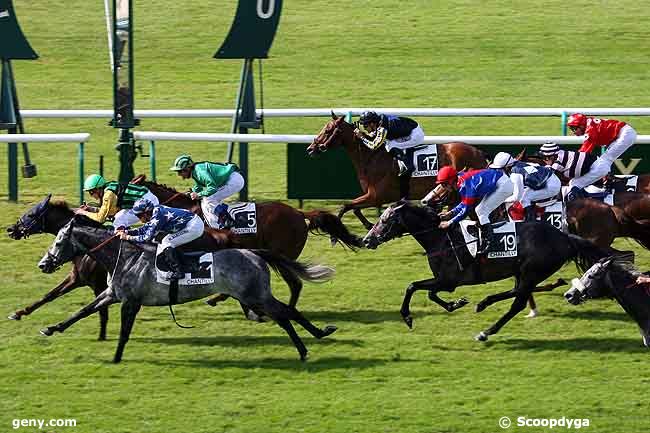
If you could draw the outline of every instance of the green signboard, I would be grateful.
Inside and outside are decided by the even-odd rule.
[[[239,0],[235,17],[229,33],[214,57],[221,59],[242,59],[267,58],[272,43],[278,26],[281,12],[282,0]]]
[[[13,59],[35,59],[39,57],[32,48],[23,34],[15,16],[13,6],[11,0],[0,0],[0,42],[0,58],[8,60]]]
[[[308,145],[288,144],[288,185],[287,198],[292,199],[349,199],[358,197],[362,192],[355,171],[349,158],[343,149],[330,150],[311,159],[307,154],[305,149]],[[625,153],[624,158],[617,160],[611,170],[616,174],[635,174],[650,173],[650,159],[647,146],[637,145]],[[491,145],[489,146],[478,146],[491,157],[501,151],[508,152],[516,156],[525,146],[529,154],[536,153],[540,146],[533,146]],[[561,146],[567,150],[576,150],[579,146]]]

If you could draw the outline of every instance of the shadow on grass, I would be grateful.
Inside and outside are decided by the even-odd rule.
[[[301,362],[296,355],[296,358],[286,359],[268,358],[245,360],[210,359],[190,360],[137,360],[129,359],[127,362],[179,367],[192,367],[222,369],[226,368],[282,370],[315,372],[341,369],[348,370],[352,369],[361,370],[385,365],[390,360],[373,358],[367,359],[355,359],[344,357],[320,357],[314,356],[314,359],[309,359],[305,362]]]
[[[633,321],[624,311],[617,312],[586,310],[574,310],[569,312],[563,311],[562,312],[554,311],[542,312],[543,315],[550,315],[548,316],[585,320],[593,320],[608,321],[612,320],[617,321]]]
[[[402,320],[399,310],[399,305],[393,310],[366,310],[344,311],[301,311],[305,317],[311,321],[336,324],[340,322],[355,322],[365,324],[372,324],[388,322],[401,322]],[[228,312],[219,314],[215,306],[215,315],[208,315],[202,311],[200,314],[193,314],[191,317],[202,320],[213,320],[216,318],[227,321],[234,320],[246,320],[241,312]],[[444,310],[436,311],[437,306],[433,306],[431,311],[419,311],[414,312],[414,317],[423,317],[446,313]]]
[[[285,345],[290,341],[288,336],[279,335],[277,336],[222,336],[200,337],[176,337],[151,338],[145,337],[137,338],[131,338],[132,341],[147,343],[171,345],[211,346],[230,347],[263,346],[274,346]],[[335,338],[328,337],[320,340],[305,338],[305,342],[309,344],[322,345],[336,344],[337,345],[346,345],[356,347],[364,346],[361,340],[349,339],[344,339],[340,340]]]
[[[639,353],[648,352],[648,349],[643,346],[641,336],[635,338],[611,338],[581,337],[557,340],[523,339],[512,339],[492,341],[488,343],[493,346],[510,350],[549,351],[564,351],[571,352],[580,351],[600,353],[617,352]]]

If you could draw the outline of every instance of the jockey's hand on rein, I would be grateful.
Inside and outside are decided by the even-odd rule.
[[[438,227],[441,229],[448,229],[450,225],[450,222],[448,221],[442,221],[439,225]]]

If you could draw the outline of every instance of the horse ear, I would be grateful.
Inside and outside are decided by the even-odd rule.
[[[331,116],[333,120],[337,120],[338,118],[334,112],[335,111],[331,110]]]

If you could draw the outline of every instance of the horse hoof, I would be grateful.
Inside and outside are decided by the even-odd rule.
[[[41,334],[44,336],[52,336],[54,332],[53,328],[51,328],[47,327],[49,328],[44,328],[40,330],[40,334]]]
[[[205,304],[210,305],[208,306],[214,307],[218,304],[217,303],[216,301],[213,301],[209,299],[205,301]]]
[[[300,353],[300,358],[301,362],[306,362],[308,357],[308,352],[304,352],[306,353]]]
[[[409,329],[413,329],[413,320],[411,316],[409,315],[405,316],[403,316],[403,319],[406,324],[409,328]]]
[[[531,309],[529,313],[524,317],[529,318],[534,318],[538,316],[538,313],[536,309]]]
[[[486,342],[488,339],[488,335],[481,331],[480,333],[475,336],[475,340],[477,341]]]
[[[332,236],[330,236],[330,242],[332,247],[336,246],[337,242],[338,244],[338,239],[336,237]]]
[[[449,311],[453,311],[463,307],[469,303],[469,300],[465,298],[461,298],[457,300],[452,304],[452,309]]]
[[[333,333],[338,329],[337,326],[333,325],[326,325],[323,330],[323,334],[321,338],[332,334]]]
[[[14,320],[18,321],[21,320],[21,315],[17,314],[18,313],[14,313],[8,316],[9,321],[10,320]]]
[[[482,312],[486,307],[487,306],[483,303],[481,302],[479,303],[478,303],[475,309],[475,312],[478,313]]]

